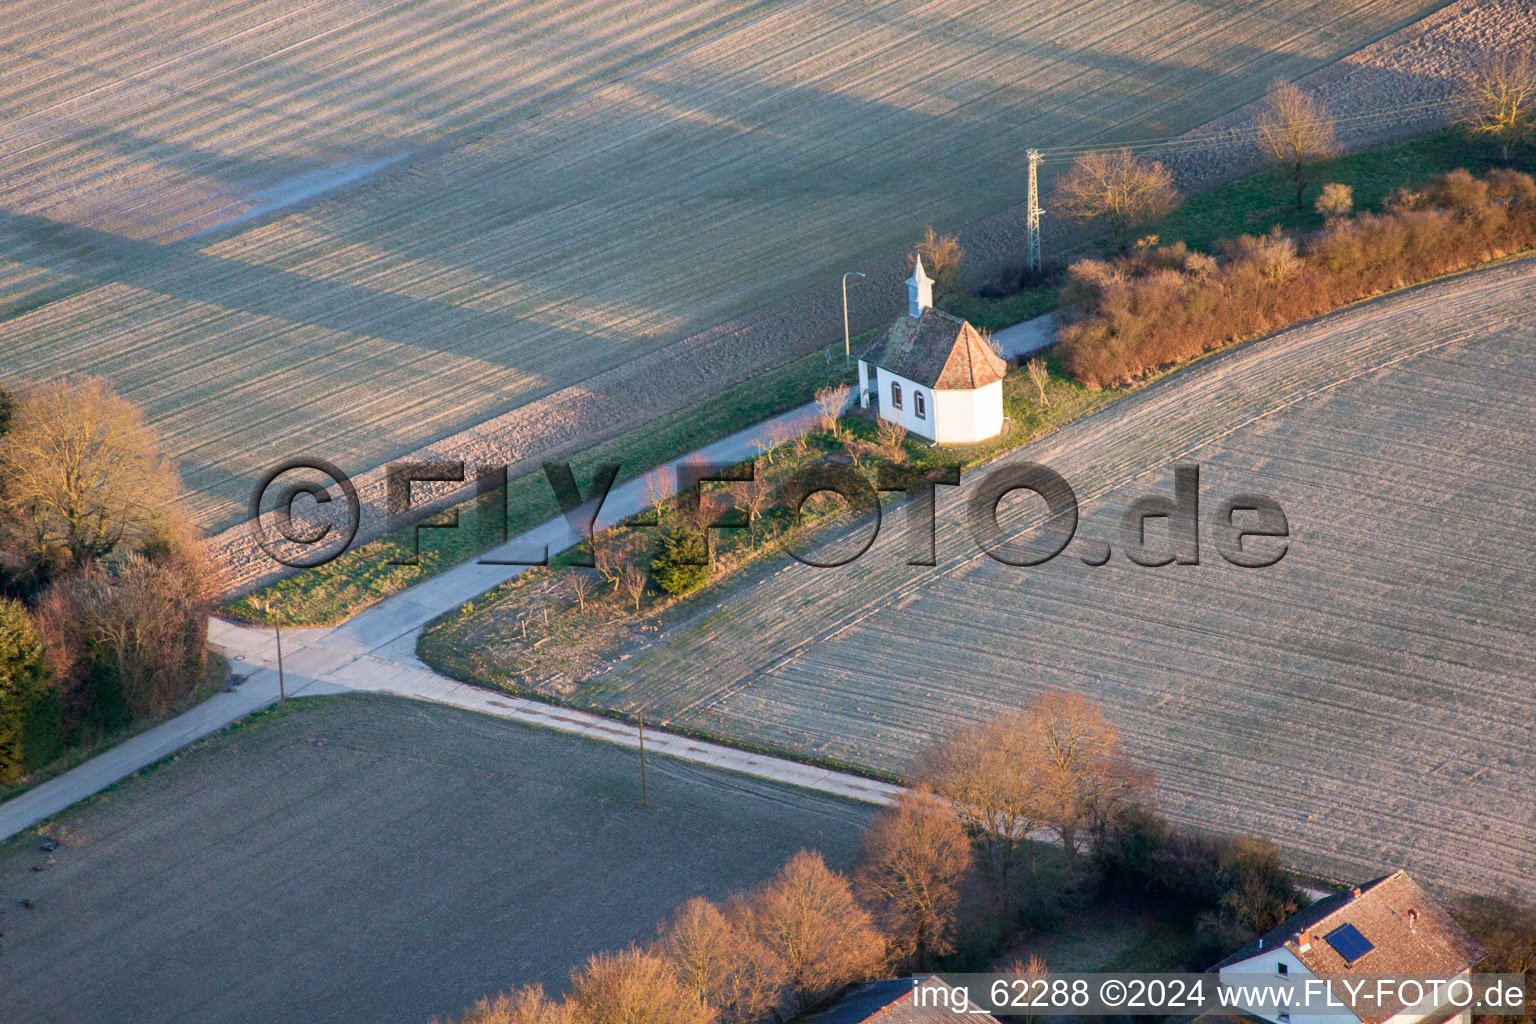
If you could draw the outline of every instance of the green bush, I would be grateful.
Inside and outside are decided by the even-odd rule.
[[[0,436],[4,435],[7,431],[14,416],[15,408],[15,401],[12,395],[4,387],[0,387]]]
[[[711,570],[708,563],[709,553],[704,534],[685,525],[678,524],[671,527],[662,536],[658,552],[650,565],[652,574],[658,586],[667,593],[677,595],[689,593],[705,585],[710,580]]]
[[[51,675],[31,617],[19,601],[0,598],[0,782],[13,782],[46,761],[57,749],[58,726],[57,703],[51,687]]]

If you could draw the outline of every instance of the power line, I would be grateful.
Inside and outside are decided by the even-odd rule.
[[[1043,164],[1059,163],[1087,153],[1124,149],[1139,150],[1184,151],[1218,145],[1256,141],[1262,131],[1253,125],[1192,136],[1188,134],[1087,145],[1041,148]],[[1428,113],[1451,106],[1455,101],[1450,98],[1417,102],[1386,110],[1334,118],[1334,124],[1358,126],[1406,119],[1412,115]]]

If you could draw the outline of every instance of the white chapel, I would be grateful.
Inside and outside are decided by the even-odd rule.
[[[940,444],[963,444],[981,441],[1000,434],[1003,425],[1002,382],[1007,366],[968,322],[932,307],[932,282],[918,257],[908,286],[908,307],[860,357],[858,362],[860,406],[867,408],[873,395],[879,415],[899,423],[913,433]]]

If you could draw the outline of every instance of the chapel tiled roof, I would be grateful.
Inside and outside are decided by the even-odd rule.
[[[939,390],[975,390],[1002,379],[1007,367],[968,322],[929,306],[917,320],[903,314],[878,337],[861,358],[909,380]]]

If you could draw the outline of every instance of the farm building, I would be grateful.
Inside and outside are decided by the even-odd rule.
[[[980,442],[1002,431],[1002,382],[1007,366],[968,322],[932,307],[932,283],[918,257],[908,283],[908,310],[894,321],[858,360],[860,406],[868,409],[872,390],[879,416],[900,423],[911,432],[941,444]]]
[[[1395,976],[1450,980],[1466,975],[1487,953],[1402,870],[1356,889],[1326,897],[1302,910],[1214,966],[1224,986],[1251,985],[1258,977],[1281,978],[1296,985],[1352,976]],[[1446,1006],[1443,987],[1437,1004],[1355,1007],[1351,1011],[1362,1024],[1468,1024],[1470,1012]],[[1336,1024],[1349,1018],[1339,1013],[1325,1014],[1289,1013],[1272,1006],[1248,1007],[1243,1015],[1223,1015],[1262,1024]],[[1342,999],[1345,989],[1335,988]]]

